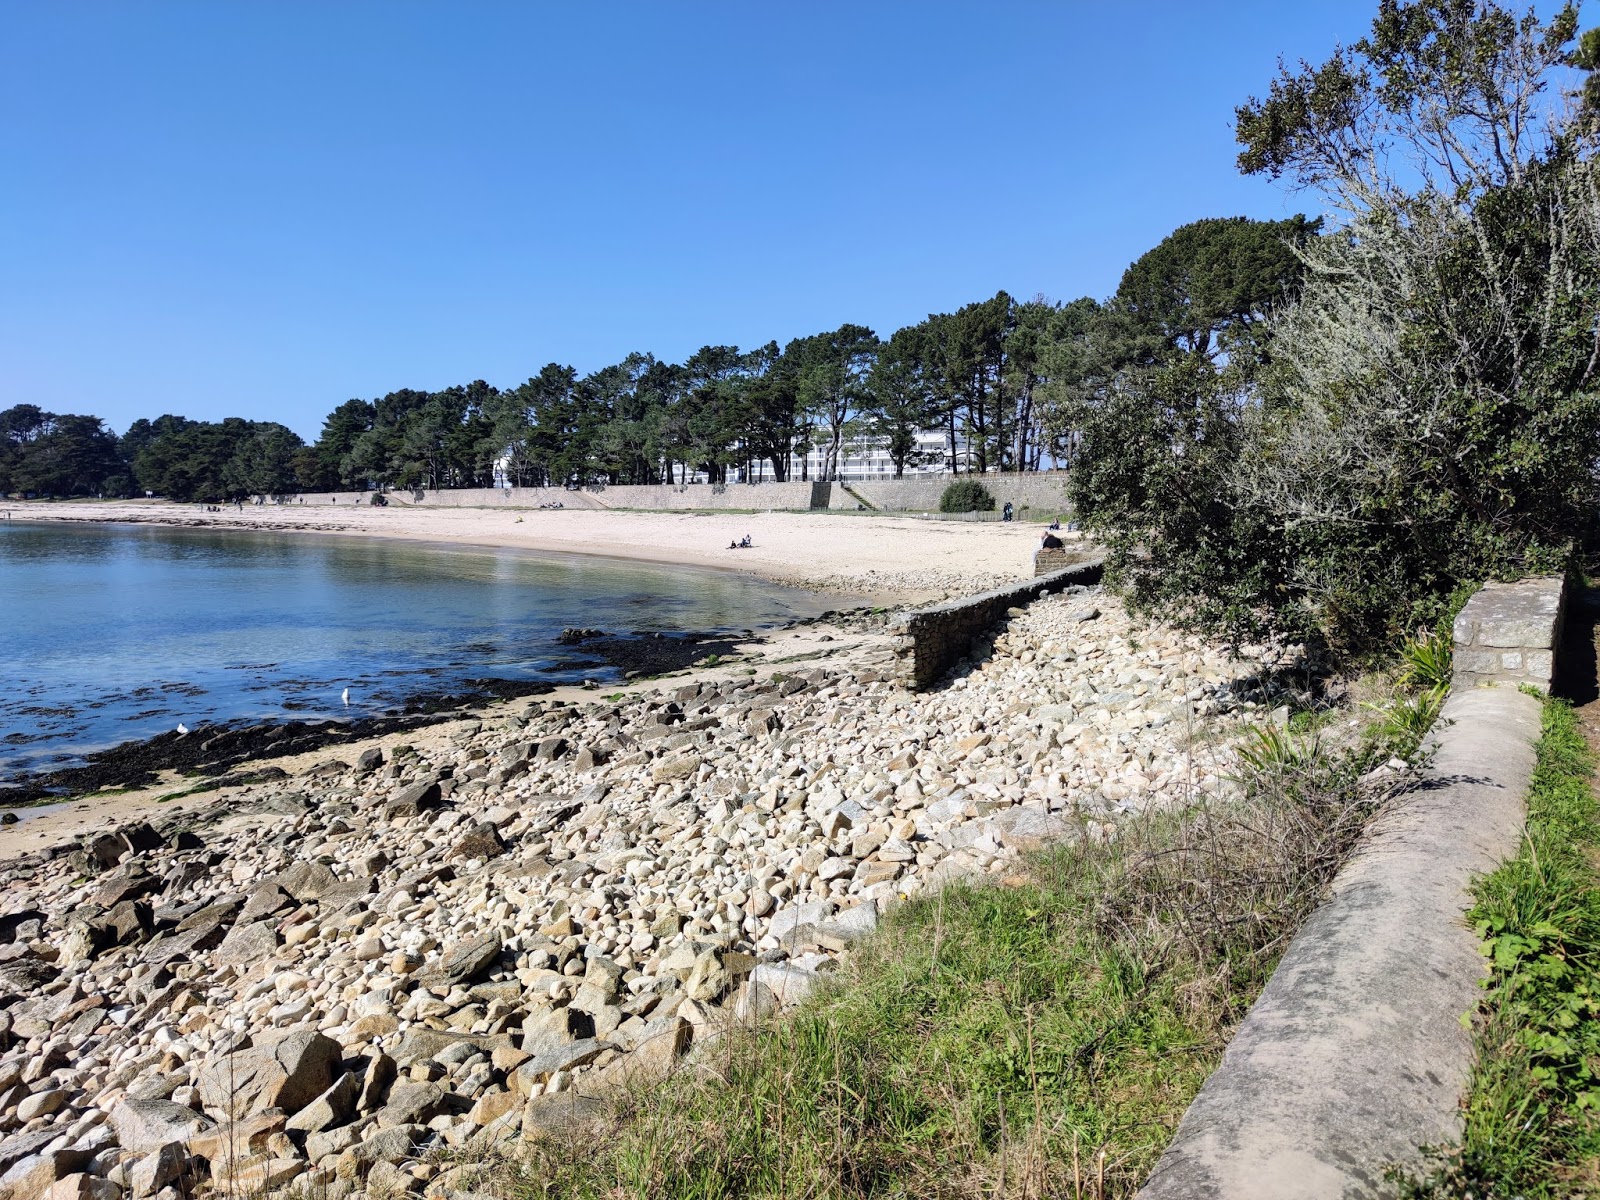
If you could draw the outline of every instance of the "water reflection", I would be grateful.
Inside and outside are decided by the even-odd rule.
[[[554,641],[564,626],[671,631],[742,629],[815,613],[827,605],[810,594],[720,572],[573,556],[260,532],[11,523],[0,526],[0,777],[47,764],[63,765],[85,751],[186,725],[245,717],[362,715],[393,710],[406,696],[473,678],[559,678],[576,655]],[[345,686],[352,688],[351,707],[339,701]]]

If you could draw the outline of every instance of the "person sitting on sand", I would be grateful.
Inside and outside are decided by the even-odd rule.
[[[746,534],[739,544],[739,548],[752,548],[752,541],[750,535]]]
[[[1042,538],[1041,548],[1045,550],[1060,549],[1064,548],[1064,542],[1052,533],[1047,531]]]
[[[729,549],[736,549],[740,548],[739,543],[735,541],[730,541]]]

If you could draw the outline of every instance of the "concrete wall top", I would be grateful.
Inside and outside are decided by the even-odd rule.
[[[1483,687],[1461,659],[1474,653],[1519,655],[1517,673],[1491,682],[1533,682],[1525,663],[1533,653],[1552,658],[1559,639],[1563,588],[1560,578],[1487,587],[1464,608],[1455,626],[1457,669],[1435,734],[1439,746],[1422,784],[1391,802],[1334,881],[1330,897],[1301,928],[1195,1100],[1140,1196],[1147,1200],[1344,1200],[1395,1195],[1384,1173],[1391,1164],[1421,1170],[1424,1147],[1450,1144],[1461,1136],[1461,1103],[1475,1060],[1475,1043],[1460,1019],[1477,1008],[1485,966],[1474,931],[1465,923],[1473,882],[1518,851],[1541,724],[1541,704],[1513,687]]]

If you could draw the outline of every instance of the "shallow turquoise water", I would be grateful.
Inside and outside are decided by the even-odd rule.
[[[742,630],[819,612],[827,603],[814,595],[727,573],[579,556],[416,545],[378,540],[149,527],[0,523],[0,780],[25,770],[74,764],[80,754],[175,728],[242,718],[359,716],[396,711],[407,698],[474,678],[536,679],[616,678],[614,668],[581,667],[582,649],[557,646],[555,636],[566,626],[596,627],[613,633]]]

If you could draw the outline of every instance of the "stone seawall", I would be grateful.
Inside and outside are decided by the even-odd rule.
[[[944,490],[957,476],[939,475],[854,483],[821,483],[813,481],[714,484],[599,486],[576,491],[560,488],[395,489],[385,494],[390,505],[440,507],[538,508],[558,504],[567,509],[631,509],[672,511],[707,510],[804,511],[826,509],[851,512],[863,506],[885,512],[936,512]],[[1071,510],[1067,495],[1068,472],[994,473],[978,477],[995,498],[997,511],[1010,501],[1019,515],[1054,516]],[[308,492],[288,499],[288,505],[369,505],[372,492]]]
[[[974,639],[998,622],[1009,609],[1072,586],[1086,586],[1100,582],[1103,560],[1094,558],[1045,576],[977,595],[929,606],[903,615],[893,629],[896,634],[894,679],[913,691],[927,687],[968,650]]]
[[[416,490],[398,489],[385,493],[388,504],[403,507],[473,507],[529,509],[558,505],[564,508],[585,510],[632,509],[663,511],[714,510],[759,510],[802,511],[829,506],[830,484],[796,483],[749,485],[624,486],[606,487],[573,491],[562,488],[503,488]],[[291,500],[289,504],[328,505],[370,504],[372,492],[341,492],[337,493],[309,493]]]
[[[831,508],[851,510],[864,501],[869,507],[888,512],[937,512],[942,494],[953,481],[970,476],[930,475],[839,484],[834,485]],[[997,510],[1009,501],[1018,512],[1029,510],[1033,516],[1054,516],[1071,510],[1067,489],[1069,473],[1065,471],[997,473],[973,476],[994,496]]]

